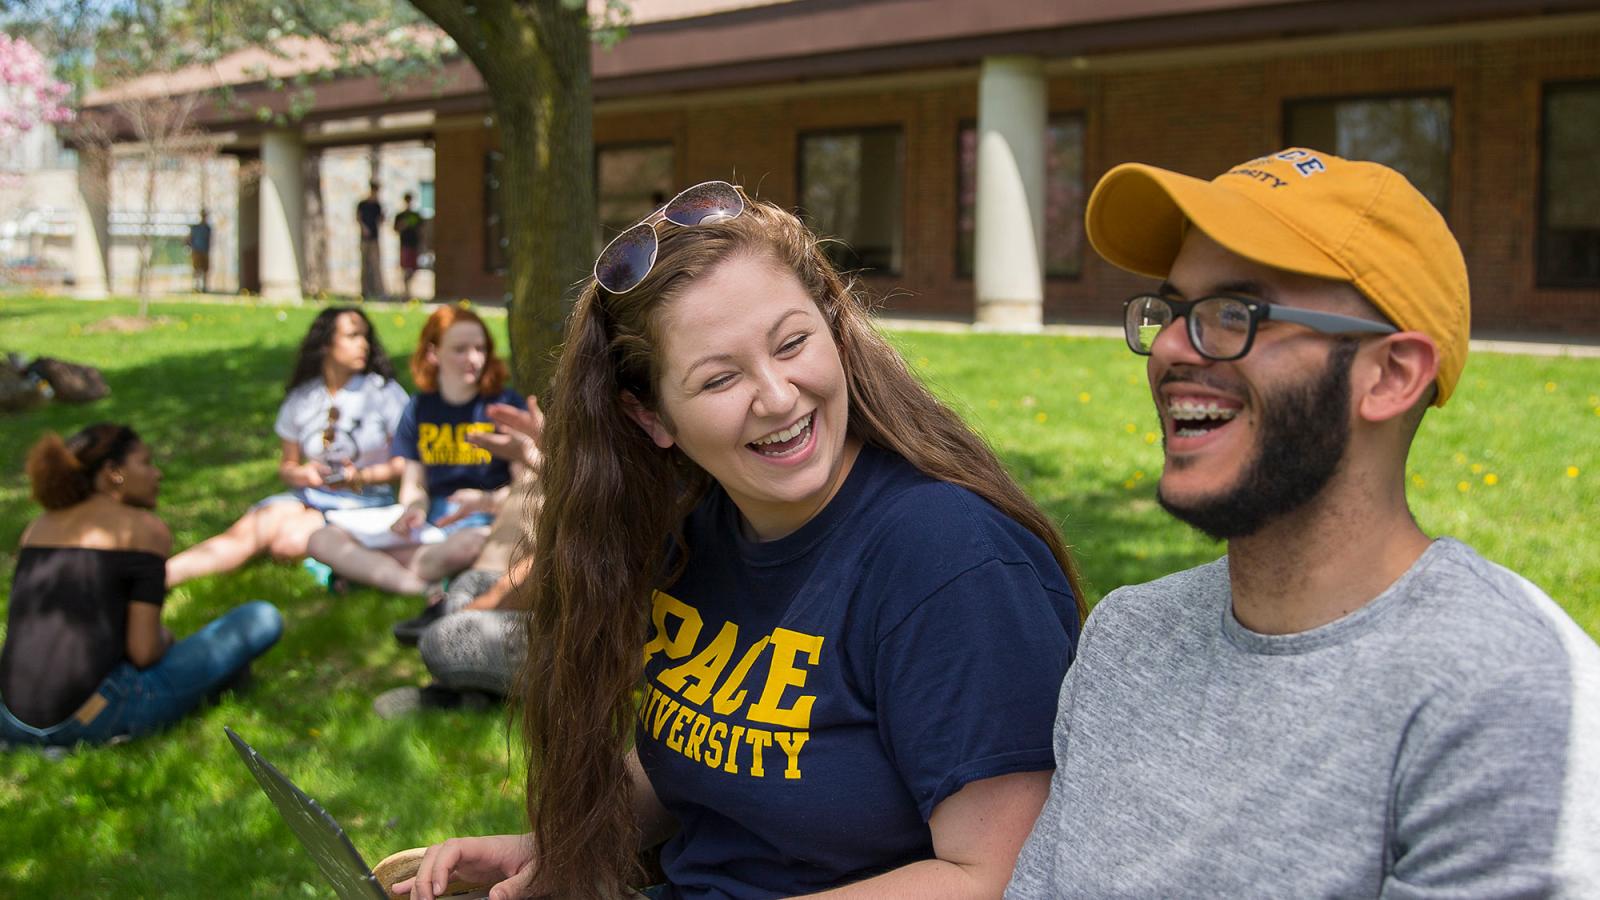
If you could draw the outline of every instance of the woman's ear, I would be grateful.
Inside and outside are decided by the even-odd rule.
[[[1434,383],[1438,372],[1438,354],[1436,345],[1430,337],[1419,332],[1400,332],[1373,342],[1370,377],[1361,381],[1363,390],[1356,403],[1358,414],[1369,421],[1382,422],[1402,415],[1414,408]]]
[[[659,414],[644,407],[631,391],[621,391],[620,398],[626,413],[651,439],[659,448],[668,449],[675,445],[675,441]]]

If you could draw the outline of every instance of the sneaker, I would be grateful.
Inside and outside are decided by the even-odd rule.
[[[425,607],[421,613],[412,618],[396,623],[392,629],[395,639],[404,646],[416,646],[422,633],[430,626],[445,615],[443,603],[437,603]]]

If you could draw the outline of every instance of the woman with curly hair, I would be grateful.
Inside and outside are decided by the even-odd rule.
[[[364,312],[351,307],[328,307],[316,315],[299,348],[274,428],[280,442],[279,477],[290,490],[262,499],[224,532],[178,553],[166,564],[169,587],[195,578],[236,569],[255,556],[268,552],[280,560],[305,557],[309,536],[324,525],[325,511],[387,505],[395,502],[391,483],[401,472],[404,461],[390,453],[390,444],[409,396],[396,381],[392,364]]]
[[[1072,562],[1056,530],[975,433],[914,378],[797,217],[720,181],[693,187],[609,244],[570,317],[543,433],[543,506],[535,527],[526,672],[519,686],[528,755],[528,834],[451,840],[428,849],[417,875],[395,889],[431,900],[451,877],[498,882],[494,896],[623,897],[639,851],[660,842],[664,882],[649,889],[660,897],[776,897],[835,891],[841,896],[998,897],[1049,788],[1055,696],[1074,650],[1083,611]]]
[[[283,621],[273,605],[259,600],[239,606],[181,641],[160,623],[171,534],[155,512],[162,477],[146,444],[126,425],[96,424],[66,439],[49,433],[30,450],[26,466],[34,497],[46,511],[24,530],[7,613],[6,641],[0,652],[0,743],[43,745],[97,743],[154,731],[179,720],[209,695],[231,683],[280,637]]]

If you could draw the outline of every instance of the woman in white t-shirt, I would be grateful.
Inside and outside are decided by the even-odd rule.
[[[324,511],[394,504],[391,484],[404,469],[404,460],[390,453],[390,443],[409,396],[395,380],[393,367],[367,317],[358,309],[329,307],[315,317],[300,348],[274,428],[281,441],[280,477],[290,490],[261,500],[224,532],[174,555],[166,564],[169,587],[200,576],[233,570],[264,551],[280,559],[304,557],[308,536],[324,525]]]

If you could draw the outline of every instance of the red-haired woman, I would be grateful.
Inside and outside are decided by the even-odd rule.
[[[259,600],[239,606],[180,642],[160,622],[171,533],[154,512],[162,476],[147,447],[130,427],[97,423],[66,440],[49,433],[30,450],[26,466],[34,496],[46,511],[24,531],[10,598],[6,639],[0,658],[0,742],[54,746],[99,742],[153,731],[179,720],[209,694],[228,684],[281,636],[282,619],[273,605]]]
[[[506,386],[508,367],[495,355],[493,340],[480,317],[462,306],[441,306],[426,321],[410,364],[418,391],[402,414],[391,451],[406,460],[398,500],[406,508],[393,527],[398,534],[416,536],[425,524],[444,531],[444,540],[377,550],[364,545],[347,532],[331,525],[314,533],[308,542],[309,554],[330,566],[340,576],[396,593],[409,594],[427,593],[431,584],[470,565],[482,551],[493,517],[510,490],[511,466],[467,440],[469,435],[496,429],[486,410],[494,403],[526,408],[524,398]]]

